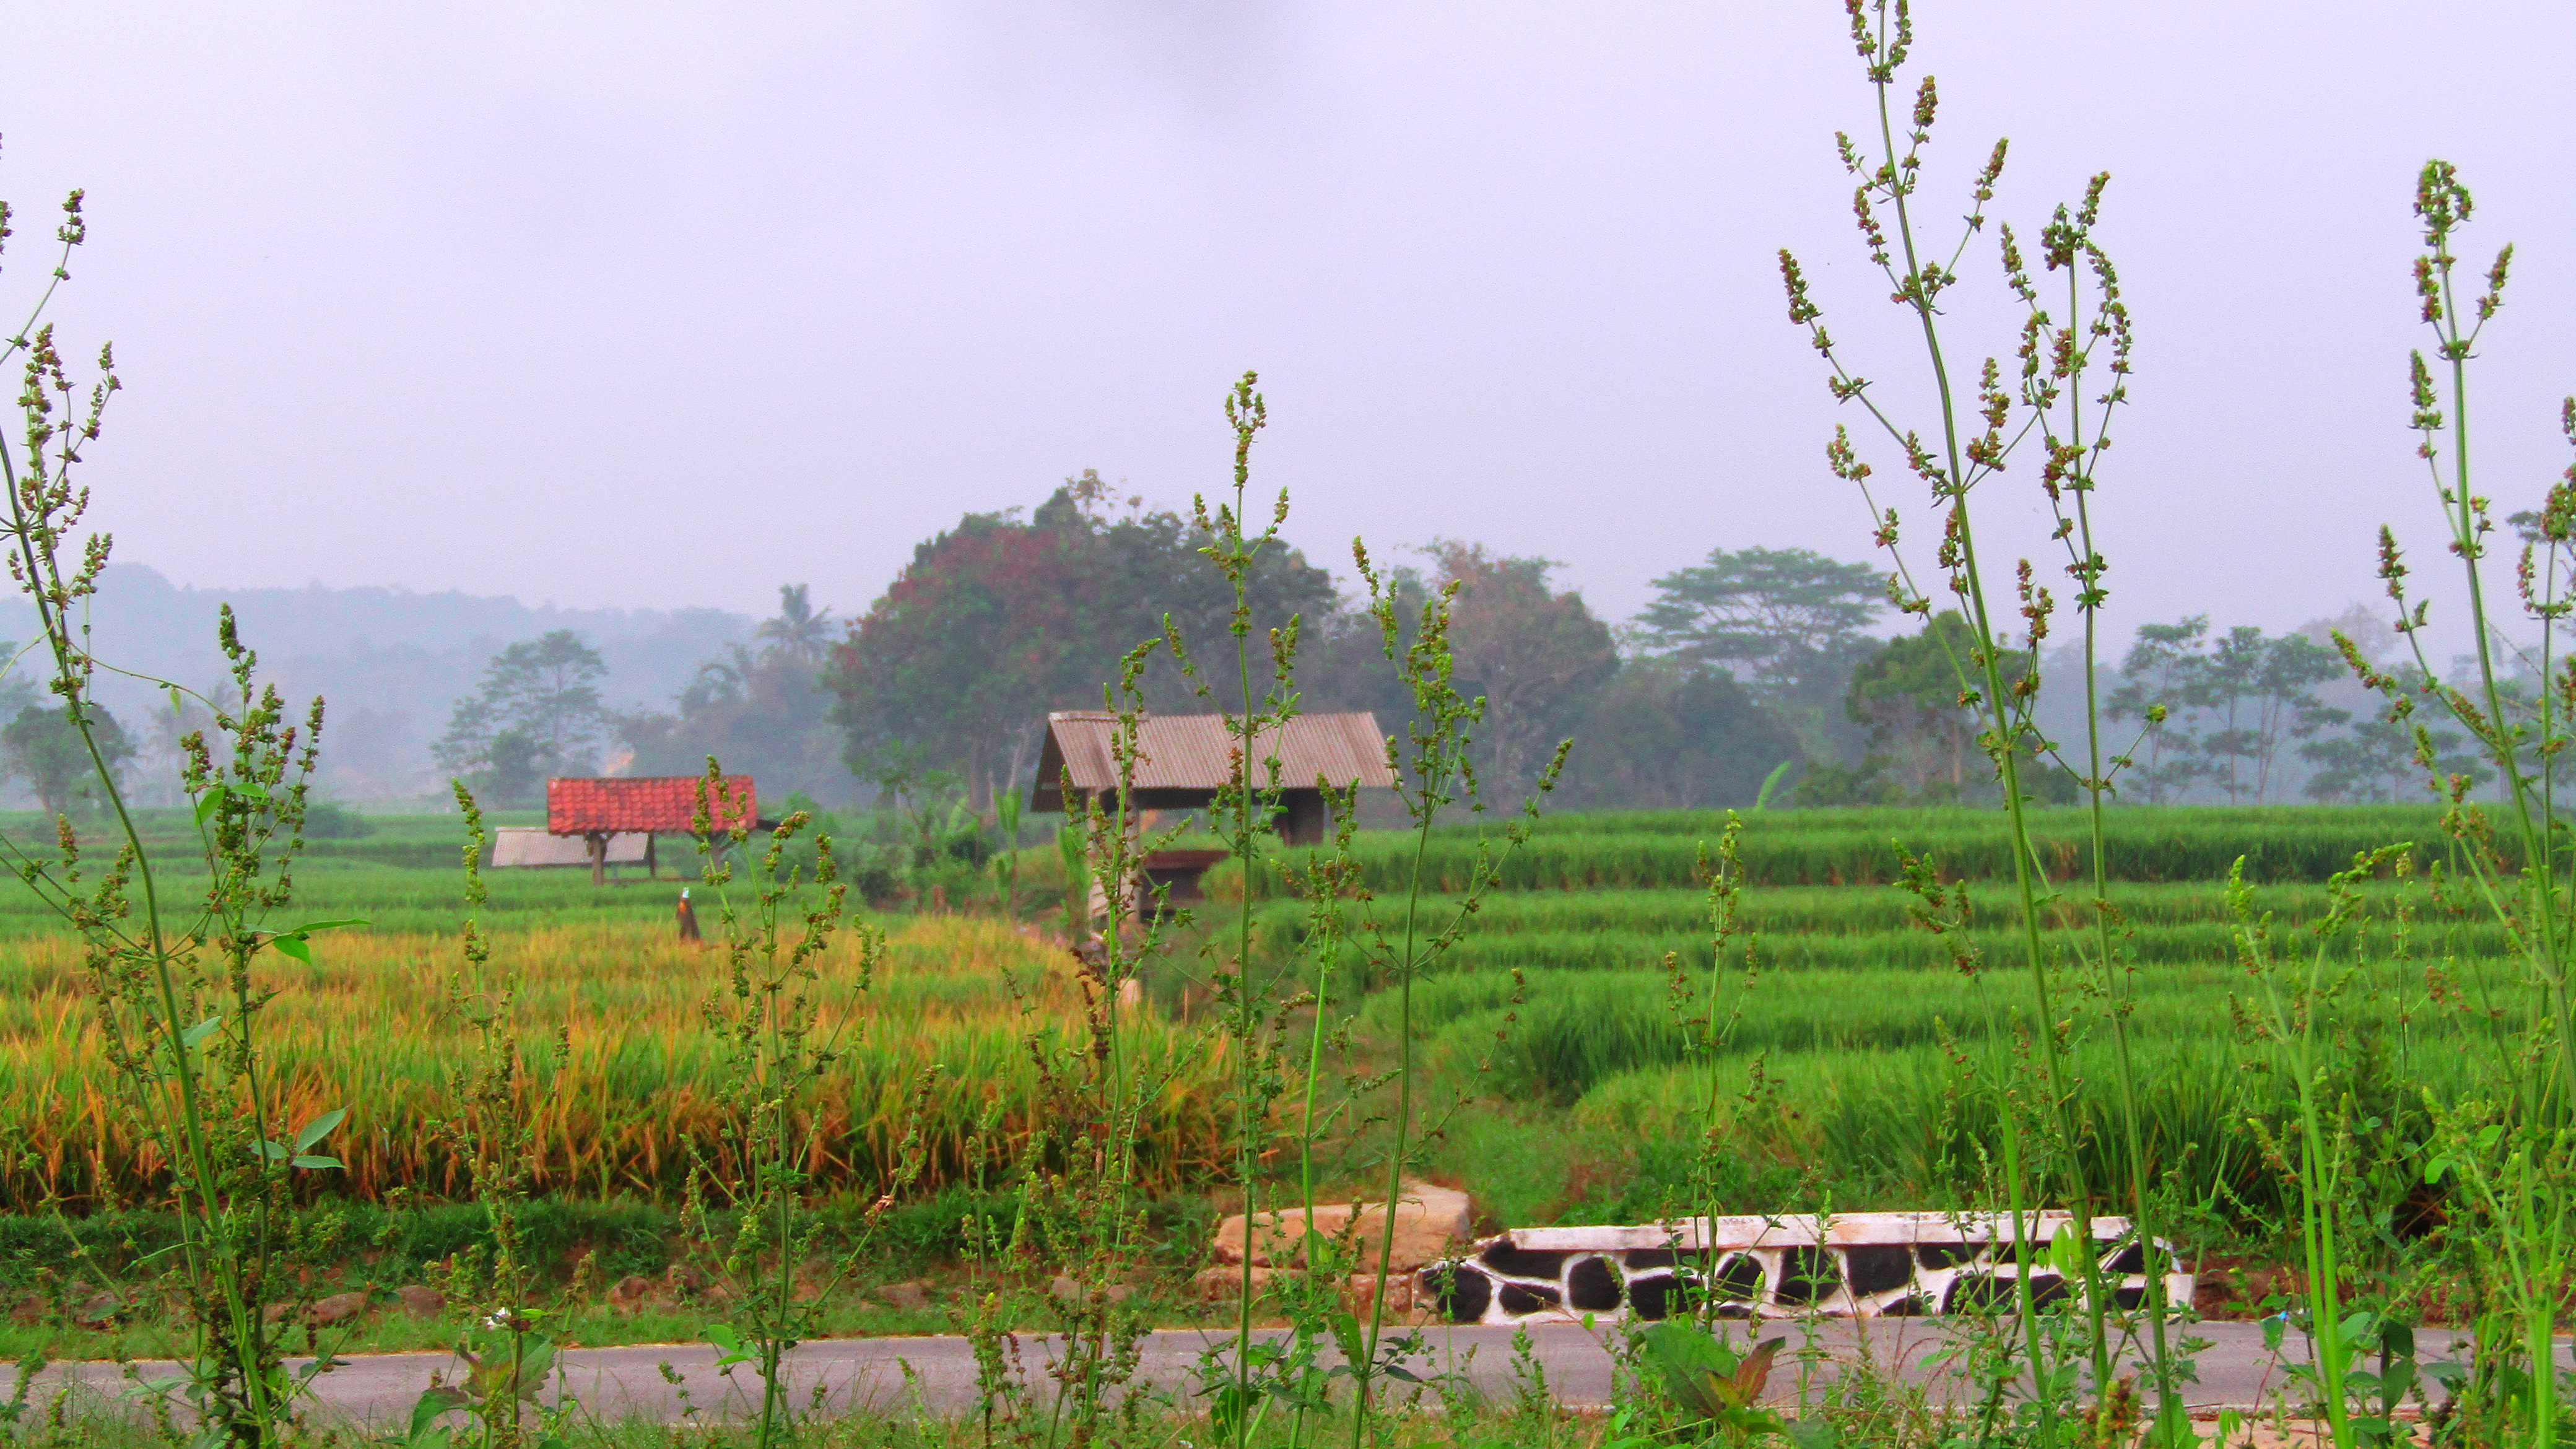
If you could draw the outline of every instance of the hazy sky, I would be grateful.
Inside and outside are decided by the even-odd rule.
[[[113,337],[128,387],[91,477],[124,556],[198,585],[395,583],[566,603],[767,609],[783,579],[846,611],[878,595],[917,542],[967,512],[1032,504],[1084,466],[1169,503],[1226,481],[1223,391],[1258,366],[1272,407],[1255,486],[1294,489],[1293,539],[1342,568],[1354,532],[1387,547],[1445,534],[1554,558],[1605,614],[1632,612],[1652,578],[1720,546],[1801,545],[1864,558],[1867,520],[1820,455],[1837,413],[1780,301],[1775,249],[1806,256],[1836,332],[1889,380],[1918,366],[1858,254],[1831,133],[1870,123],[1869,97],[1832,0],[1625,4],[1183,3],[1173,0],[787,5],[6,4],[0,189],[21,211],[0,296],[22,305],[61,189],[87,186],[94,231],[57,315],[82,352]],[[2396,520],[2438,568],[2437,520],[2404,426],[2413,173],[2427,154],[2458,160],[2481,200],[2467,255],[2519,241],[2515,288],[2482,353],[2484,488],[2519,507],[2565,465],[2556,400],[2576,385],[2576,216],[2567,157],[2576,6],[2525,0],[2449,4],[1927,1],[1918,52],[1945,97],[1926,212],[1950,216],[1995,134],[2015,141],[1997,214],[2033,228],[2094,169],[2114,173],[2106,226],[2141,330],[2136,400],[2101,496],[2120,615],[2291,625],[2372,596],[2372,530]],[[1991,246],[1962,265],[1976,292],[1995,291]]]

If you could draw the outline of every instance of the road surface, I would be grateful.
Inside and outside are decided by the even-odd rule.
[[[822,1340],[799,1346],[790,1356],[789,1383],[795,1404],[821,1402],[834,1412],[957,1415],[976,1403],[972,1346],[961,1336]],[[569,1394],[600,1419],[672,1421],[685,1414],[738,1416],[757,1402],[759,1382],[746,1365],[720,1374],[714,1349],[701,1343],[568,1350],[544,1397],[550,1404]],[[1816,1325],[1808,1354],[1800,1324],[1764,1324],[1765,1335],[1788,1335],[1767,1396],[1785,1403],[1863,1357],[1953,1399],[1967,1392],[1956,1371],[1938,1360],[1966,1320],[1930,1319],[1827,1320]],[[465,1365],[445,1353],[355,1356],[314,1381],[325,1411],[371,1425],[401,1424],[435,1374],[456,1383]],[[2199,1380],[2184,1391],[2193,1409],[2264,1406],[2290,1388],[2257,1323],[2205,1323],[2191,1333],[2212,1343],[2199,1357]],[[1613,1361],[1604,1341],[1574,1324],[1532,1327],[1534,1353],[1557,1400],[1571,1407],[1600,1406],[1611,1397]],[[1458,1371],[1489,1394],[1509,1394],[1514,1387],[1512,1329],[1471,1326],[1427,1328],[1428,1350],[1409,1365],[1419,1375]],[[1163,1330],[1147,1336],[1139,1380],[1177,1399],[1193,1393],[1203,1352],[1229,1338],[1215,1330]],[[39,1402],[64,1387],[92,1403],[110,1403],[130,1387],[113,1364],[86,1362],[49,1366],[36,1385]],[[2419,1355],[2426,1363],[2452,1353],[2452,1335],[2429,1329],[2419,1337]],[[1024,1339],[1027,1375],[1039,1383],[1047,1344]],[[2284,1355],[2304,1358],[2303,1346],[2293,1334]],[[173,1366],[146,1364],[141,1377],[173,1372]],[[0,1384],[14,1384],[14,1371],[0,1369]]]

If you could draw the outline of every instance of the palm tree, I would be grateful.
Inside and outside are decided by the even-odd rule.
[[[819,664],[834,622],[828,609],[816,609],[811,605],[808,585],[800,583],[780,586],[781,605],[778,617],[761,622],[756,631],[756,638],[772,641],[775,650],[810,665]]]

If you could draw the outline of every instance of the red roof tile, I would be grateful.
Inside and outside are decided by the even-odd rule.
[[[707,782],[701,777],[618,777],[550,779],[547,786],[548,831],[557,835],[641,832],[692,833]],[[748,775],[725,776],[720,798],[706,801],[706,815],[719,828],[752,828],[758,818],[753,778]]]

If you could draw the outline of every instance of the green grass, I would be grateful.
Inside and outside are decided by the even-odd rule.
[[[300,1214],[299,1237],[328,1246],[304,1290],[313,1298],[351,1291],[368,1293],[375,1306],[350,1330],[323,1333],[319,1343],[341,1353],[448,1350],[465,1330],[471,1287],[450,1280],[451,1263],[487,1260],[495,1247],[488,1216],[478,1204],[433,1204],[396,1208],[344,1200]],[[679,1214],[664,1205],[541,1198],[522,1204],[517,1219],[521,1255],[531,1263],[551,1332],[584,1346],[701,1340],[733,1311],[716,1295],[660,1288],[633,1311],[612,1309],[603,1290],[632,1275],[664,1285],[675,1265],[692,1265]],[[85,1327],[72,1316],[102,1283],[133,1283],[137,1268],[176,1242],[176,1222],[167,1212],[109,1212],[78,1218],[0,1215],[0,1305],[0,1358],[15,1360],[33,1349],[61,1359],[167,1354],[178,1327],[151,1310],[145,1293],[113,1323]],[[956,1266],[962,1220],[971,1215],[1008,1222],[1016,1200],[953,1189],[887,1213],[862,1240],[857,1228],[868,1205],[864,1198],[836,1200],[808,1219],[814,1264],[837,1263],[861,1240],[869,1252],[824,1303],[822,1326],[831,1337],[953,1332],[948,1302],[972,1302],[974,1282]],[[1221,1309],[1190,1296],[1184,1281],[1197,1262],[1164,1251],[1139,1264],[1138,1288],[1159,1298],[1158,1316],[1172,1322],[1221,1322]],[[1179,1194],[1156,1203],[1150,1223],[1160,1243],[1195,1244],[1215,1211],[1204,1199]],[[426,1320],[409,1316],[391,1300],[392,1290],[415,1282],[449,1291],[449,1312]],[[870,1296],[870,1289],[906,1279],[926,1282],[934,1306],[907,1311]]]

